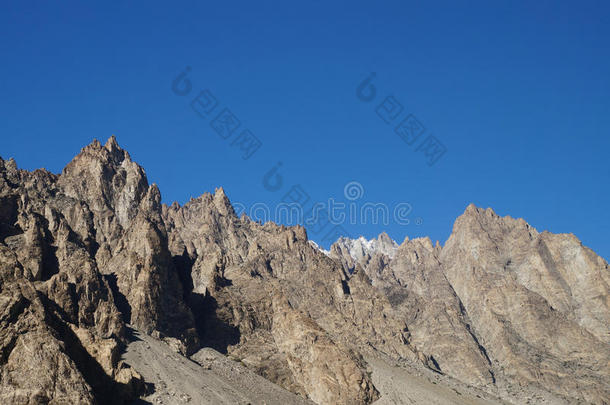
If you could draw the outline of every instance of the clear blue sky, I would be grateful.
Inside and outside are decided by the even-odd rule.
[[[61,3],[61,7],[43,2],[3,2],[0,11],[0,131],[0,156],[15,158],[22,169],[45,167],[56,173],[93,137],[104,141],[112,134],[146,170],[150,181],[159,184],[165,202],[183,202],[222,185],[231,199],[249,205],[259,201],[274,206],[292,184],[301,184],[313,201],[343,200],[343,186],[352,180],[362,184],[366,193],[359,202],[410,203],[412,208],[410,225],[345,224],[349,235],[373,237],[385,229],[395,240],[426,235],[445,243],[455,219],[471,201],[481,207],[493,207],[498,214],[524,218],[539,230],[571,232],[604,257],[610,259],[610,165],[610,7],[608,2],[471,2],[461,7],[452,2],[304,2],[299,7],[292,2],[185,2],[169,6],[148,2]],[[210,127],[210,119],[200,118],[189,106],[190,99],[206,87],[219,99],[219,110],[227,106],[263,145],[248,161]],[[375,106],[390,94],[405,107],[399,119],[412,113],[448,150],[434,166],[429,166],[422,152],[407,144],[375,113]],[[263,175],[280,160],[284,189],[272,193],[261,186]],[[356,87],[371,72],[375,72],[376,99],[368,103],[356,98]],[[180,97],[171,91],[172,80],[189,65],[192,94]]]

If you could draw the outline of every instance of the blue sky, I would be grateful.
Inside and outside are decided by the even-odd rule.
[[[454,221],[469,203],[492,208],[499,214],[522,217],[539,230],[573,233],[603,257],[610,258],[610,204],[608,151],[610,147],[610,6],[605,2],[466,2],[347,2],[233,2],[208,4],[184,2],[170,7],[156,2],[99,3],[63,2],[60,7],[42,2],[3,2],[0,14],[0,104],[0,157],[14,157],[22,169],[45,167],[56,173],[93,137],[104,141],[112,134],[147,171],[149,181],[158,183],[165,203],[182,202],[222,185],[230,198],[247,206],[260,202],[274,207],[294,185],[300,185],[312,201],[345,201],[344,185],[355,180],[365,191],[357,203],[378,202],[392,207],[405,202],[411,205],[410,224],[345,223],[343,229],[350,235],[372,237],[385,230],[396,240],[425,235],[445,243]],[[394,132],[396,124],[411,113],[427,131],[410,146]],[[211,126],[215,114],[228,107],[242,125],[225,141]],[[188,104],[205,88],[219,101],[209,118],[198,116]],[[247,128],[263,145],[246,161],[233,142]],[[419,146],[430,134],[442,143],[447,152],[431,167]],[[389,95],[403,107],[400,114],[388,125],[375,110]],[[191,92],[183,97],[172,92],[172,81],[190,65]],[[356,97],[356,88],[373,71],[376,98],[367,103]],[[283,185],[277,192],[263,188],[263,176],[279,162]],[[311,236],[321,242],[326,231]]]

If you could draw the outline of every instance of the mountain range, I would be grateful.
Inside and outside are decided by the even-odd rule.
[[[415,403],[610,404],[610,275],[608,263],[570,234],[539,232],[522,219],[499,216],[492,210],[469,205],[454,224],[450,238],[442,245],[427,238],[408,239],[399,244],[383,233],[373,240],[340,238],[327,252],[308,239],[306,228],[254,222],[244,215],[238,217],[222,187],[181,205],[162,205],[159,187],[148,182],[145,172],[112,137],[104,145],[93,140],[58,175],[42,169],[32,171],[20,170],[14,160],[0,160],[0,404],[211,403],[270,403],[365,404]]]

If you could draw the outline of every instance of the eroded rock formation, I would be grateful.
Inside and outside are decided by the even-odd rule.
[[[374,241],[341,239],[326,252],[309,242],[305,228],[256,223],[244,216],[238,218],[222,188],[184,204],[163,205],[157,185],[149,185],[144,172],[111,137],[104,146],[94,140],[58,175],[42,170],[31,172],[17,169],[15,161],[0,160],[0,402],[22,404],[45,403],[118,403],[136,398],[142,392],[143,378],[120,357],[129,337],[126,324],[159,338],[187,357],[206,345],[228,355],[270,381],[321,404],[369,404],[379,397],[363,358],[377,352],[394,360],[445,375],[514,403],[534,401],[606,403],[610,398],[609,265],[572,235],[540,233],[523,221],[471,206],[456,221],[452,235],[443,247],[425,238],[407,239],[399,246],[384,233]]]

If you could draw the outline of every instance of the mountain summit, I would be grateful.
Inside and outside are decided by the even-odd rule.
[[[570,234],[539,232],[521,219],[501,216],[471,204],[455,222],[452,234],[443,247],[427,238],[406,239],[399,245],[384,233],[374,240],[341,238],[326,252],[308,241],[306,228],[253,222],[245,216],[237,217],[222,187],[183,204],[163,205],[158,187],[148,183],[145,172],[112,137],[103,146],[97,140],[84,148],[57,176],[44,170],[20,171],[13,160],[0,160],[0,404],[69,403],[131,403],[140,397],[173,403],[279,403],[366,404],[390,399],[398,403],[583,403],[604,404],[610,402],[610,276],[608,263]]]

